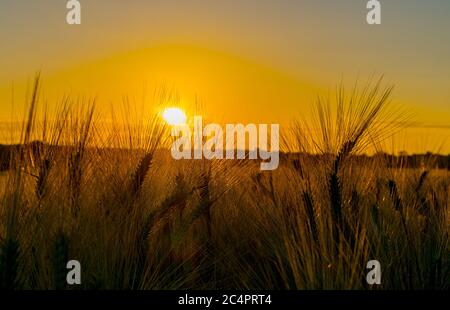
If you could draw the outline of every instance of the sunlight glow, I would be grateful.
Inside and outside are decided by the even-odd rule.
[[[185,124],[186,122],[186,116],[185,114],[181,109],[177,108],[166,108],[163,113],[162,115],[164,120],[170,125],[178,125]]]

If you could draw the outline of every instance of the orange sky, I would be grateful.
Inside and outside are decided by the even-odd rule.
[[[400,104],[412,112],[418,125],[396,137],[396,152],[405,149],[411,152],[439,151],[450,153],[450,92],[450,40],[448,31],[450,23],[445,12],[450,13],[450,5],[446,0],[427,4],[414,0],[383,4],[383,25],[374,27],[365,24],[365,4],[347,0],[338,5],[327,1],[225,1],[212,4],[208,1],[126,1],[83,1],[82,26],[65,25],[65,4],[47,0],[32,4],[22,0],[4,0],[0,5],[0,36],[2,43],[0,50],[0,120],[9,121],[12,114],[22,111],[27,82],[37,70],[43,70],[43,96],[51,106],[63,95],[97,97],[101,115],[108,115],[109,106],[118,105],[124,95],[141,100],[144,92],[149,99],[155,90],[165,87],[178,93],[182,105],[191,108],[199,101],[204,116],[214,122],[277,123],[287,127],[293,118],[308,115],[316,94],[333,87],[342,80],[351,87],[357,78],[364,82],[372,74],[385,74],[386,82],[395,84],[393,104]],[[12,91],[15,107],[12,113]]]

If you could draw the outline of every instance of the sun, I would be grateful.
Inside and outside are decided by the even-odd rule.
[[[174,108],[166,108],[163,112],[162,116],[165,121],[170,125],[174,125],[172,126],[184,124],[186,123],[186,116],[184,112],[181,109],[172,107]]]

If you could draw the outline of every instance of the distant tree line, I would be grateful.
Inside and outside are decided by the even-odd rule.
[[[428,169],[445,169],[450,170],[450,155],[442,155],[429,152],[422,154],[412,154],[410,155],[405,152],[401,152],[397,155],[380,152],[373,155],[353,155],[352,160],[357,163],[366,164],[371,161],[382,161],[387,167],[396,168],[418,168],[425,167]],[[10,169],[16,163],[12,162],[17,159],[17,155],[21,153],[19,148],[24,147],[29,151],[24,153],[27,153],[31,156],[38,157],[41,152],[47,147],[54,147],[45,144],[39,141],[34,141],[25,146],[23,145],[4,145],[0,144],[0,171],[5,171]],[[315,157],[328,157],[333,158],[333,155],[322,154],[318,155],[303,153],[280,153],[280,162],[292,162],[295,166],[299,164],[299,158],[312,159]],[[248,158],[248,152],[246,152],[246,158]],[[63,148],[62,146],[57,148]]]
[[[401,152],[397,155],[389,154],[380,152],[370,156],[365,154],[359,155],[352,155],[352,159],[353,161],[362,165],[366,164],[371,161],[383,162],[385,166],[392,168],[420,168],[425,167],[428,169],[445,169],[450,170],[450,154],[448,155],[435,154],[430,152],[423,154],[413,154],[409,155],[405,152]],[[329,154],[330,155],[324,154],[316,155],[305,153],[292,153],[288,154],[282,154],[281,159],[283,161],[293,161],[295,166],[297,160],[302,157],[312,159],[315,157],[328,157],[333,158],[333,155]]]

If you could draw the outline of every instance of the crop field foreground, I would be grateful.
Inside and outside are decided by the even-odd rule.
[[[364,150],[370,145],[377,146],[405,121],[400,114],[390,113],[388,99],[392,89],[381,87],[380,82],[349,94],[341,88],[335,100],[317,99],[315,123],[298,121],[291,132],[282,132],[282,149],[278,170],[260,171],[259,160],[173,160],[168,146],[170,128],[155,115],[131,124],[125,116],[115,121],[126,129],[103,128],[95,112],[95,102],[72,102],[68,99],[62,102],[54,115],[39,113],[39,77],[37,77],[19,144],[0,146],[0,286],[4,288],[27,289],[73,289],[66,282],[68,260],[77,260],[82,265],[82,289],[373,289],[366,281],[366,263],[371,260],[380,261],[382,271],[381,289],[450,289],[450,172],[450,157],[441,155],[393,156],[380,151],[373,155],[365,155]]]

